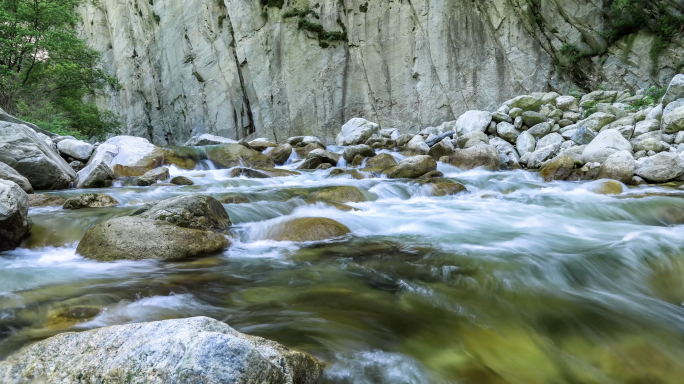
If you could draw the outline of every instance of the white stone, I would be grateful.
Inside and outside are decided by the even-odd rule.
[[[597,162],[601,163],[614,153],[623,150],[632,151],[632,146],[628,140],[623,137],[620,133],[615,130],[607,130],[600,133],[587,145],[582,154],[582,158],[584,163]]]
[[[522,156],[529,152],[533,152],[536,147],[536,140],[529,132],[525,131],[525,132],[521,133],[516,141],[516,146],[518,153]]]
[[[654,182],[665,182],[676,178],[684,174],[684,154],[666,152],[662,152],[651,156],[643,157],[636,161],[635,174],[643,179]]]
[[[458,118],[456,122],[456,131],[459,136],[475,131],[485,132],[492,120],[492,113],[485,111],[467,111]]]
[[[77,160],[87,162],[89,159],[94,149],[94,146],[88,143],[83,141],[67,139],[57,142],[57,147],[60,152]]]
[[[379,125],[364,119],[359,118],[355,118],[350,120],[342,127],[341,131],[336,138],[336,144],[340,146],[363,144],[374,134],[379,131]]]
[[[663,95],[662,104],[666,106],[670,103],[680,98],[684,98],[684,74],[678,74],[672,79],[664,96]]]

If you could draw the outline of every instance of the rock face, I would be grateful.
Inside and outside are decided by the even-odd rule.
[[[225,236],[213,232],[179,227],[166,221],[146,219],[139,217],[122,217],[109,220],[88,229],[78,246],[76,252],[85,257],[102,261],[155,259],[160,260],[181,260],[187,258],[220,252],[230,244]]]
[[[291,350],[272,341],[239,333],[224,323],[205,317],[113,326],[79,333],[64,333],[24,348],[0,364],[0,382],[7,383],[21,382],[28,376],[38,382],[72,384],[88,382],[101,382],[104,377],[108,382],[161,384],[178,383],[313,384],[321,374],[321,365],[309,355]]]
[[[29,194],[33,194],[34,192],[33,188],[28,180],[12,168],[4,163],[0,162],[0,180],[7,180],[15,182],[24,191]]]
[[[19,245],[21,241],[29,232],[32,226],[32,222],[28,216],[29,200],[28,196],[17,184],[12,181],[6,180],[0,180],[0,251],[12,249]]]
[[[70,166],[28,126],[21,124],[9,123],[0,121],[0,162],[7,164],[27,179],[35,190],[45,190],[66,189],[76,180],[76,174]]]
[[[222,230],[231,226],[231,222],[228,214],[222,204],[211,196],[193,194],[191,195],[185,195],[156,202],[146,204],[134,212],[133,215],[149,219],[165,221],[184,228],[189,228],[201,230]]]
[[[265,137],[280,144],[288,136],[312,134],[333,142],[341,126],[355,116],[406,132],[413,127],[437,126],[471,109],[494,110],[505,100],[521,94],[552,89],[565,92],[574,86],[589,90],[603,83],[634,89],[667,85],[682,57],[682,48],[673,45],[663,52],[654,76],[651,72],[650,48],[655,37],[643,31],[609,46],[601,34],[606,29],[603,14],[606,1],[568,1],[502,0],[482,1],[460,0],[416,0],[392,4],[362,0],[323,0],[316,2],[288,1],[281,9],[253,0],[188,0],[181,2],[84,2],[79,8],[83,21],[80,35],[103,54],[105,67],[122,82],[122,88],[99,96],[99,102],[125,118],[125,133],[145,137],[157,145],[178,144],[204,133],[232,138]],[[587,70],[556,72],[555,59],[565,63],[561,50],[563,44],[578,46],[583,52],[598,51],[605,53],[601,60],[589,60]],[[343,33],[344,39],[320,44],[315,34],[300,29],[297,17],[284,18],[285,12],[308,8],[316,14],[308,18],[326,31]],[[542,98],[529,98],[536,109],[542,104]],[[574,106],[563,104],[566,111]]]
[[[336,144],[341,146],[362,144],[366,142],[371,136],[379,131],[379,125],[360,118],[352,119],[342,126],[340,133],[336,136]]]
[[[269,238],[278,241],[292,241],[296,242],[319,241],[347,235],[351,232],[346,226],[334,220],[326,218],[297,218],[282,223],[270,231]]]

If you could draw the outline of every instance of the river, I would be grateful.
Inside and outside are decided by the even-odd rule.
[[[681,383],[684,372],[684,225],[684,191],[677,185],[632,187],[616,197],[590,192],[597,182],[543,182],[537,174],[524,171],[463,171],[440,163],[438,168],[447,178],[464,184],[469,191],[455,196],[431,197],[429,188],[409,181],[379,178],[355,179],[349,175],[329,176],[330,170],[304,171],[298,176],[264,179],[229,178],[230,170],[218,170],[205,162],[198,170],[185,171],[172,167],[171,174],[187,176],[195,186],[115,187],[98,190],[122,202],[119,207],[68,211],[57,208],[32,208],[33,235],[21,248],[0,253],[0,359],[26,344],[66,331],[90,329],[110,325],[205,315],[225,322],[239,331],[275,340],[289,347],[311,353],[327,365],[320,383],[451,383],[488,384],[605,383],[650,384]],[[74,252],[87,227],[109,218],[128,214],[142,203],[190,193],[201,193],[218,197],[235,194],[249,198],[249,203],[224,205],[232,221],[232,246],[221,255],[183,262],[129,261],[106,263],[88,260]],[[265,241],[269,229],[292,217],[328,217],[348,226],[353,234],[341,239],[309,243]],[[343,211],[322,203],[313,204],[302,197],[320,187],[351,185],[361,189],[369,201],[347,204],[356,210]],[[75,324],[54,314],[69,307],[84,313],[85,321]],[[87,190],[69,190],[50,193],[68,198]]]

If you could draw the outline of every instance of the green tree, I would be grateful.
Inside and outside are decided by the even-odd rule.
[[[35,123],[43,128],[61,133],[75,131],[85,136],[100,136],[116,127],[119,123],[111,111],[102,111],[90,100],[94,92],[107,86],[117,86],[117,82],[100,67],[100,53],[90,48],[77,36],[76,27],[80,18],[75,8],[84,0],[0,0],[0,107],[8,112]]]

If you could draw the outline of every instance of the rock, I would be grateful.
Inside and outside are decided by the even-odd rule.
[[[489,140],[487,136],[483,132],[477,131],[473,131],[458,137],[457,144],[459,148],[469,148],[482,143],[489,144]]]
[[[341,155],[322,149],[316,149],[308,153],[306,160],[315,159],[320,159],[320,163],[327,163],[333,165],[331,166],[336,166],[340,159]]]
[[[171,177],[170,183],[176,185],[185,186],[194,185],[194,182],[188,178],[183,176],[176,176],[172,178]]]
[[[671,81],[665,94],[662,99],[662,104],[666,106],[670,103],[676,100],[684,97],[684,75],[678,73]]]
[[[29,204],[29,195],[16,183],[10,180],[0,180],[0,251],[9,250],[19,246],[23,238],[27,236],[31,230],[32,224],[28,214]]]
[[[550,133],[552,128],[552,126],[548,123],[544,122],[536,125],[532,127],[528,130],[526,132],[530,134],[534,137],[538,139],[543,137]]]
[[[229,242],[225,236],[209,231],[205,231],[177,226],[166,221],[147,219],[140,217],[121,217],[106,221],[92,227],[88,230],[78,246],[76,252],[85,257],[102,261],[155,259],[160,260],[177,260],[220,252],[228,246]]]
[[[396,161],[392,155],[385,153],[381,153],[367,160],[365,167],[374,169],[383,170],[397,165]]]
[[[534,151],[536,147],[536,140],[529,132],[525,131],[526,132],[521,133],[516,141],[516,147],[518,152],[521,156],[527,153],[530,153]]]
[[[662,121],[662,129],[664,133],[676,133],[684,130],[684,105],[674,110],[670,113],[663,116]]]
[[[269,152],[268,155],[273,161],[277,165],[281,165],[285,164],[290,157],[292,153],[292,146],[289,144],[281,144]]]
[[[601,166],[599,171],[598,178],[603,179],[610,179],[619,181],[619,182],[627,184],[631,182],[635,172],[635,161],[630,151],[623,150],[615,153],[607,158],[605,162]]]
[[[262,179],[269,178],[271,177],[266,174],[253,169],[245,168],[238,168],[233,169],[230,174],[230,178],[246,177],[244,178],[258,178]]]
[[[511,116],[507,113],[499,112],[494,112],[496,113],[492,113],[492,118],[493,122],[497,123],[504,122],[511,124],[513,123],[513,120]]]
[[[311,170],[315,169],[322,164],[322,161],[320,157],[313,157],[303,160],[297,167],[297,169],[302,170]]]
[[[82,170],[85,166],[85,165],[83,162],[74,160],[76,161],[74,161],[70,162],[69,165],[75,172],[78,172]]]
[[[426,155],[418,155],[420,156],[411,157],[404,159],[395,166],[387,169],[382,172],[390,178],[416,178],[436,169],[437,165],[436,161],[430,156]]]
[[[159,167],[161,168],[156,168],[149,171],[137,178],[136,183],[139,186],[149,186],[156,183],[158,181],[168,180],[170,176],[168,167]]]
[[[57,142],[57,148],[61,153],[74,159],[86,162],[89,160],[94,150],[94,146],[88,143],[83,141],[68,139]]]
[[[561,135],[557,133],[551,133],[539,139],[539,140],[537,144],[538,147],[542,147],[555,144],[560,144],[564,142],[565,141]]]
[[[636,137],[646,133],[656,131],[660,129],[660,121],[653,119],[646,119],[636,124],[633,136]]]
[[[529,127],[533,127],[538,124],[547,122],[547,118],[541,114],[535,111],[527,111],[522,114],[522,118],[524,123]]]
[[[551,159],[559,152],[561,144],[557,143],[541,147],[539,144],[533,153],[529,156],[527,163],[527,167],[531,169],[536,169],[542,166],[543,162],[547,160]]]
[[[219,199],[219,201],[223,204],[241,204],[250,203],[250,199],[244,196],[238,195],[232,195],[228,196],[224,196]]]
[[[494,146],[498,151],[500,160],[501,168],[510,169],[520,169],[519,156],[514,146],[510,143],[498,137],[495,137],[490,140],[490,145]]]
[[[590,129],[595,132],[599,132],[603,127],[612,123],[616,121],[617,117],[611,114],[600,112],[596,112],[585,119],[578,122],[577,124],[580,126],[584,126]]]
[[[248,143],[251,148],[257,151],[262,152],[267,149],[269,148],[276,147],[279,145],[275,143],[273,143],[265,139],[261,138],[262,139],[258,139],[251,141]]]
[[[663,150],[663,146],[661,144],[662,140],[662,136],[661,131],[655,131],[647,133],[638,136],[630,141],[634,152],[643,151],[654,151],[659,152]]]
[[[521,132],[517,130],[514,125],[507,122],[500,122],[497,126],[497,134],[502,138],[512,143],[515,143],[517,139]]]
[[[662,152],[655,155],[638,159],[635,164],[635,174],[644,179],[653,182],[665,182],[676,178],[684,174],[684,155],[668,152]]]
[[[235,140],[219,136],[208,134],[203,134],[201,135],[193,137],[186,142],[185,142],[184,146],[207,146],[212,145],[233,144],[238,142]]]
[[[542,104],[542,100],[533,96],[529,95],[522,95],[515,98],[510,101],[509,105],[511,109],[518,108],[524,111],[536,111],[540,108]]]
[[[59,206],[59,207],[63,206],[66,201],[66,199],[62,197],[46,194],[33,194],[29,196],[29,208],[44,207],[55,207]]]
[[[105,194],[87,193],[76,197],[67,199],[63,205],[63,209],[75,210],[79,209],[88,208],[94,208],[109,207],[118,205],[120,203],[118,201],[110,196]]]
[[[484,132],[491,122],[492,120],[492,113],[485,111],[472,111],[467,111],[458,118],[456,122],[456,131],[460,137],[461,136],[474,131]]]
[[[437,170],[433,170],[435,171],[431,171],[419,177],[418,180],[427,179],[441,178],[445,175],[441,172]]]
[[[269,168],[273,168],[275,165],[272,159],[260,152],[249,149],[239,144],[227,144],[215,147],[207,151],[209,159],[215,163],[218,167],[225,168],[232,168],[238,166]]]
[[[399,129],[393,128],[389,128],[385,129],[380,129],[379,134],[384,138],[395,140],[400,136],[400,132]]]
[[[579,128],[572,134],[571,139],[574,142],[579,145],[587,145],[592,142],[595,137],[596,137],[596,133],[586,127],[583,126]]]
[[[447,156],[454,153],[455,149],[448,136],[438,143],[432,146],[429,151],[428,155],[432,156],[436,161],[443,156]]]
[[[63,333],[27,347],[14,354],[0,364],[0,381],[4,383],[18,383],[28,377],[34,378],[36,382],[73,384],[102,382],[123,383],[142,383],[155,384],[176,383],[313,384],[321,374],[322,368],[312,356],[291,350],[275,342],[239,333],[224,323],[205,317],[189,318],[113,326],[77,333]]]
[[[451,139],[456,133],[453,131],[448,131],[443,133],[442,133],[433,138],[434,139],[426,140],[425,143],[430,147],[431,147],[443,141],[447,138]]]
[[[145,204],[132,214],[141,218],[148,219],[165,221],[180,227],[201,230],[223,230],[231,227],[231,222],[228,214],[220,202],[210,196],[198,194],[191,194],[176,197],[152,203]]]
[[[306,158],[310,152],[311,152],[318,149],[325,150],[327,150],[325,146],[318,143],[309,143],[302,147],[295,147],[294,149],[296,153],[298,156]]]
[[[35,190],[67,189],[76,178],[76,174],[71,167],[30,128],[26,125],[4,122],[0,121],[0,161],[11,167],[18,173],[27,179]]]
[[[509,115],[512,119],[516,119],[520,116],[521,120],[522,122],[522,118],[521,118],[522,114],[524,111],[520,108],[511,108],[509,111]]]
[[[623,188],[621,183],[613,180],[606,180],[602,181],[598,181],[594,183],[590,186],[590,190],[595,193],[605,195],[618,195],[623,192]]]
[[[341,132],[337,135],[336,142],[337,145],[342,146],[362,144],[366,142],[371,136],[379,131],[379,125],[360,118],[355,118],[350,120],[342,127]]]
[[[11,167],[4,163],[0,162],[0,180],[6,180],[11,181],[15,183],[23,190],[28,194],[33,194],[34,192],[33,188],[28,180],[23,176],[16,171]]]
[[[556,99],[556,107],[563,111],[579,112],[579,106],[578,102],[576,98],[572,96],[561,96]]]
[[[429,151],[429,146],[425,142],[423,136],[419,135],[414,135],[411,139],[405,146],[405,153],[409,155],[414,155],[427,154]]]
[[[580,101],[580,107],[584,108],[590,103],[614,103],[619,93],[615,91],[595,91],[583,96]]]
[[[365,145],[367,145],[374,149],[393,149],[397,147],[396,140],[384,138],[374,138],[372,137],[366,141]]]
[[[459,183],[445,182],[441,182],[437,183],[431,183],[432,191],[432,195],[440,197],[443,196],[452,196],[467,191],[466,187]]]
[[[273,240],[278,241],[289,241],[300,242],[319,241],[344,236],[351,232],[346,226],[334,220],[326,218],[296,218],[280,224],[269,232],[268,237]]]
[[[107,164],[117,176],[139,176],[150,170],[161,166],[164,160],[165,154],[162,148],[157,147],[144,138],[129,136],[117,136],[107,140],[96,149],[93,159],[100,159],[107,162]],[[106,151],[107,155],[99,152]]]
[[[610,156],[614,153],[623,150],[632,151],[632,146],[629,141],[624,138],[620,133],[614,130],[607,130],[598,134],[595,139],[590,142],[584,150],[582,154],[582,159],[584,163],[597,162],[602,163]]]
[[[655,107],[648,112],[645,117],[645,120],[654,120],[661,121],[663,114],[664,109],[663,104],[659,104],[659,105]]]
[[[566,180],[575,173],[575,160],[570,156],[559,156],[544,164],[540,171],[541,176],[545,182],[549,182],[557,180]]]
[[[287,144],[289,144],[294,147],[297,146],[301,147],[306,146],[310,144],[318,144],[322,149],[326,149],[324,144],[318,137],[312,136],[294,136],[296,137],[291,137],[287,140]]]
[[[608,129],[618,129],[621,127],[626,126],[630,126],[634,127],[636,123],[635,117],[631,116],[627,116],[622,118],[618,119],[613,122],[602,127],[601,130]]]
[[[269,168],[256,168],[256,170],[260,172],[265,174],[270,177],[287,177],[294,176],[302,174],[300,173],[295,171],[283,169]]]
[[[330,187],[319,190],[311,194],[311,197],[317,200],[321,200],[336,203],[344,203],[355,202],[355,203],[367,201],[366,197],[361,190],[356,187],[350,186],[338,186],[334,187]]]
[[[353,145],[346,148],[345,149],[342,156],[348,162],[352,161],[356,155],[360,155],[366,157],[372,157],[376,155],[375,151],[370,146],[363,144]]]
[[[448,157],[448,163],[457,167],[462,170],[469,170],[481,167],[491,171],[499,170],[501,165],[499,155],[499,153],[495,147],[490,145],[481,144],[470,148],[454,151],[456,152]]]
[[[97,159],[93,158],[85,168],[78,172],[78,179],[77,188],[101,188],[109,186],[114,178],[114,173],[109,166],[106,160],[99,158]]]

